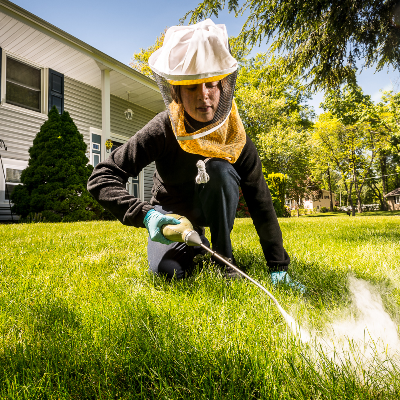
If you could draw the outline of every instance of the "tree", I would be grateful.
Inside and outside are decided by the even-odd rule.
[[[348,131],[353,131],[357,137],[354,137],[349,145],[354,148],[358,148],[350,158],[354,170],[352,175],[357,196],[358,207],[358,211],[361,212],[361,193],[364,185],[370,174],[371,168],[377,161],[381,168],[380,174],[382,178],[384,192],[387,193],[387,187],[385,182],[387,158],[391,132],[388,125],[385,121],[386,111],[379,105],[375,105],[369,95],[364,95],[361,88],[355,84],[348,84],[340,90],[330,90],[326,95],[322,106],[324,110],[328,110],[345,125]],[[362,176],[362,180],[355,179],[358,176]],[[361,153],[356,157],[357,151]],[[385,208],[384,203],[382,203],[383,210]]]
[[[349,179],[351,177],[350,162],[347,156],[347,146],[344,144],[347,138],[345,126],[336,118],[329,113],[325,113],[320,115],[317,121],[313,132],[312,143],[313,151],[314,171],[320,169],[324,170],[331,166],[339,173],[342,179],[341,182],[344,186],[354,214],[354,210],[352,202],[352,191],[353,181]]]
[[[316,121],[313,137],[314,152],[321,159],[325,159],[327,163],[331,163],[342,176],[342,182],[346,189],[352,210],[353,215],[355,215],[355,210],[352,201],[352,192],[353,184],[357,196],[358,212],[362,212],[361,193],[371,167],[379,152],[381,143],[380,139],[370,128],[368,124],[350,123],[346,125],[330,111],[319,116],[317,123]],[[351,119],[346,119],[349,113],[343,112],[345,121],[351,121]],[[339,108],[344,109],[343,103]],[[349,109],[353,106],[349,104]]]
[[[235,97],[242,120],[247,133],[252,139],[258,150],[266,175],[274,173],[281,173],[287,176],[287,190],[297,199],[302,199],[307,191],[306,183],[309,175],[309,164],[310,148],[309,143],[312,112],[305,104],[309,94],[304,91],[298,79],[286,76],[283,71],[283,60],[274,58],[270,59],[264,54],[259,54],[254,58],[242,61],[238,76]]]
[[[319,189],[324,189],[329,191],[330,195],[330,211],[333,212],[334,210],[333,197],[333,193],[337,192],[339,188],[339,182],[341,178],[340,174],[336,170],[329,160],[328,161],[324,152],[320,147],[314,146],[311,152],[310,162],[311,176],[312,181],[317,182]],[[321,192],[320,192],[322,197],[322,190]]]
[[[376,113],[375,111],[377,125],[381,128],[385,130],[390,137],[390,145],[388,149],[393,157],[394,161],[398,163],[398,171],[400,174],[400,93],[393,93],[393,91],[388,91],[383,93],[382,101],[378,104]]]
[[[61,116],[54,106],[49,112],[48,119],[41,127],[33,142],[33,146],[29,150],[29,159],[28,166],[21,174],[22,185],[17,186],[12,195],[13,206],[12,211],[26,219],[30,213],[40,213],[45,220],[51,222],[64,222],[95,219],[101,216],[103,212],[102,207],[91,197],[86,188],[87,181],[93,169],[85,154],[87,146],[72,119],[65,110]]]
[[[251,47],[263,41],[270,42],[270,54],[280,52],[286,57],[286,70],[292,74],[304,74],[310,81],[311,86],[320,88],[335,87],[345,81],[354,82],[354,70],[356,61],[364,57],[364,66],[377,65],[377,71],[388,65],[400,70],[400,5],[398,0],[349,0],[331,1],[313,0],[309,1],[293,0],[203,0],[195,9],[188,12],[181,21],[185,21],[190,15],[190,24],[214,15],[218,16],[219,12],[227,5],[229,12],[234,12],[237,17],[248,11],[249,15],[239,35],[244,47]]]
[[[263,171],[265,178],[269,188],[271,195],[275,212],[278,217],[282,217],[286,216],[285,213],[285,206],[286,186],[287,178],[284,174],[278,173],[266,174],[264,169]]]

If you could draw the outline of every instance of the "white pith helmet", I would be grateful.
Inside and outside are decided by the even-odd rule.
[[[216,25],[210,18],[197,24],[186,26],[174,26],[168,29],[165,35],[163,46],[153,53],[149,59],[149,65],[153,72],[167,80],[170,84],[177,85],[194,84],[206,82],[214,80],[219,80],[237,70],[238,64],[234,57],[230,54],[226,26],[222,24]]]

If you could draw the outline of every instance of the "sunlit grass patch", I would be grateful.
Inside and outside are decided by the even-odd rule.
[[[186,280],[168,282],[147,272],[147,230],[122,226],[119,222],[87,222],[66,224],[22,224],[1,226],[0,259],[0,320],[2,331],[0,354],[0,398],[172,398],[176,399],[319,398],[396,398],[399,394],[399,369],[390,358],[373,369],[357,370],[350,364],[340,365],[314,345],[317,356],[291,334],[278,311],[263,293],[247,281],[227,282],[215,267],[207,264]],[[395,217],[376,216],[352,218],[293,218],[280,220],[285,246],[292,259],[289,273],[308,287],[305,295],[284,287],[273,288],[258,238],[250,219],[237,219],[232,236],[236,260],[241,267],[274,294],[282,306],[307,328],[318,331],[348,312],[353,300],[348,287],[348,276],[354,276],[370,282],[382,296],[384,308],[398,325],[400,256],[399,223]]]

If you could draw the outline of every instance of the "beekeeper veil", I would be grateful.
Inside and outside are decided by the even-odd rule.
[[[188,26],[174,26],[168,29],[165,35],[163,46],[153,53],[149,59],[149,64],[162,94],[172,125],[177,140],[181,148],[190,153],[203,155],[205,157],[216,157],[225,159],[232,163],[236,161],[240,154],[246,141],[246,135],[233,97],[237,73],[237,62],[231,55],[229,50],[228,37],[225,25],[217,25],[208,19],[197,24]],[[212,119],[206,122],[198,121],[184,109],[181,93],[185,86],[192,86],[201,84],[207,86],[214,85],[214,90],[219,90],[219,102]]]

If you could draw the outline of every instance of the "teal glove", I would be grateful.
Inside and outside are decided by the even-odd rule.
[[[300,283],[296,281],[292,280],[286,271],[281,271],[279,272],[272,272],[271,275],[272,284],[275,286],[279,284],[285,284],[293,288],[298,290],[302,293],[305,293],[306,289],[306,287]]]
[[[157,242],[168,245],[174,242],[167,239],[162,235],[161,230],[161,226],[168,224],[172,224],[176,225],[181,223],[180,221],[172,217],[168,217],[153,209],[150,209],[147,213],[143,221],[149,233],[151,240]]]

